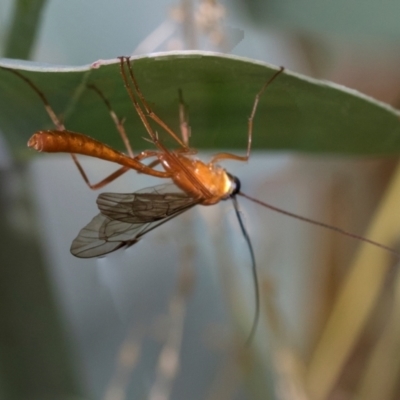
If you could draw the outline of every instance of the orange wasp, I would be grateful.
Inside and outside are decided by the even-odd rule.
[[[103,256],[121,248],[132,246],[145,234],[196,205],[213,205],[223,200],[232,199],[241,230],[248,245],[252,263],[252,268],[255,290],[255,315],[248,341],[254,336],[259,316],[259,292],[254,252],[239,211],[236,196],[240,195],[258,204],[309,223],[327,228],[395,253],[395,251],[381,244],[332,226],[288,212],[253,198],[241,192],[240,181],[216,163],[222,160],[249,161],[253,130],[253,123],[260,97],[272,81],[284,71],[282,67],[265,83],[255,97],[248,123],[247,151],[244,156],[223,152],[215,154],[207,164],[195,158],[196,150],[189,147],[189,127],[186,120],[182,95],[180,91],[180,116],[181,138],[157,116],[146,101],[135,78],[129,57],[120,57],[120,70],[125,87],[135,109],[147,131],[156,149],[143,151],[135,156],[129,143],[122,121],[118,119],[110,104],[101,91],[94,86],[88,86],[97,92],[105,103],[127,149],[127,155],[83,134],[67,131],[50,106],[46,98],[32,82],[17,71],[9,70],[28,83],[41,98],[46,110],[56,127],[56,130],[38,131],[28,140],[28,146],[38,151],[70,153],[83,178],[91,189],[99,189],[131,169],[152,176],[171,179],[171,183],[146,188],[131,194],[103,193],[98,196],[97,203],[100,213],[82,229],[72,243],[71,252],[75,257],[87,258]],[[120,164],[122,167],[95,185],[90,183],[75,154],[91,156]],[[179,147],[173,150],[167,149],[149,123],[151,119],[173,138]]]
[[[150,141],[155,145],[156,150],[148,150],[134,156],[122,123],[111,108],[109,102],[95,86],[89,86],[100,95],[107,106],[128,151],[128,156],[102,143],[85,135],[66,130],[56,116],[55,123],[58,130],[38,131],[28,140],[28,146],[38,151],[71,153],[74,160],[86,183],[93,189],[101,188],[130,169],[149,175],[172,180],[172,184],[159,185],[131,194],[103,193],[98,198],[97,203],[101,213],[90,222],[79,234],[72,244],[71,253],[77,257],[86,258],[102,256],[123,247],[129,247],[138,241],[144,234],[177,215],[198,204],[205,205],[212,205],[229,198],[234,198],[240,191],[240,181],[217,164],[218,160],[227,159],[247,161],[250,155],[253,121],[259,98],[266,88],[284,69],[279,69],[263,87],[257,96],[249,119],[247,152],[245,157],[228,153],[216,153],[208,164],[193,157],[197,151],[189,147],[189,127],[185,120],[182,96],[180,92],[180,114],[181,138],[154,113],[146,101],[139,87],[133,72],[129,58],[120,57],[120,68],[124,84],[135,108],[150,137]],[[123,166],[100,182],[94,185],[90,183],[83,169],[74,154],[82,154],[117,163]],[[172,151],[164,145],[150,124],[149,119],[153,120],[171,136],[180,146]],[[143,163],[150,159],[149,165]],[[160,165],[162,170],[154,169]],[[50,108],[46,99],[46,108]],[[54,121],[55,112],[51,112]]]

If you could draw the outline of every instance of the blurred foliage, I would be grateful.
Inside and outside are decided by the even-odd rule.
[[[331,35],[348,39],[350,37],[364,40],[377,39],[383,39],[396,41],[400,39],[400,26],[397,19],[400,14],[400,2],[388,0],[381,1],[369,0],[345,0],[329,1],[307,0],[234,0],[241,10],[245,10],[250,18],[256,23],[265,27],[279,27],[287,31],[304,31],[311,34],[324,36]]]
[[[272,361],[259,350],[267,345],[265,337],[238,361],[247,375],[245,379],[253,398],[265,398],[265,393],[276,391],[276,398],[321,400],[337,398],[398,399],[399,341],[398,306],[398,277],[390,266],[394,263],[387,253],[368,246],[361,249],[348,275],[324,316],[326,324],[312,344],[307,365],[285,338],[283,323],[267,286],[265,303],[271,336]],[[327,82],[318,81],[286,71],[264,92],[254,123],[253,148],[353,155],[398,155],[400,148],[399,112],[359,93]],[[244,149],[247,142],[247,122],[256,94],[277,69],[255,61],[197,51],[196,52],[136,57],[133,68],[146,98],[154,109],[174,130],[178,130],[178,89],[182,89],[189,112],[193,147],[207,149],[217,148]],[[33,397],[45,389],[52,396],[78,392],[68,354],[68,346],[64,343],[34,235],[21,240],[7,222],[8,209],[2,206],[2,233],[6,236],[1,251],[4,262],[2,298],[2,321],[8,321],[1,340],[2,369],[2,392],[7,391],[7,398],[17,398],[24,391]],[[122,144],[104,104],[95,92],[87,89],[86,84],[95,84],[107,97],[120,118],[126,117],[126,127],[135,150],[149,146],[142,138],[147,136],[123,86],[116,59],[78,68],[58,67],[1,59],[0,66],[18,70],[40,89],[68,129],[85,133],[118,148],[122,148]],[[399,40],[398,18],[400,5],[391,1],[352,1],[320,2],[309,0],[236,0],[254,21],[265,27],[278,26],[289,32],[306,32],[315,38],[330,35],[344,38],[379,39]],[[54,129],[37,94],[22,79],[0,68],[0,126],[6,135],[13,153],[20,161],[36,154],[26,148],[26,141],[37,129]],[[37,30],[44,1],[16,1],[15,16],[5,54],[10,57],[28,58]],[[400,196],[399,170],[380,208],[368,236],[396,247],[398,235],[397,206]],[[274,370],[274,382],[264,371]],[[231,375],[227,375],[225,387],[229,388]],[[236,301],[243,303],[235,290]],[[180,357],[178,345],[175,354]]]
[[[9,400],[34,399],[66,399],[81,393],[76,377],[68,340],[66,339],[58,308],[54,300],[52,287],[37,234],[38,230],[33,217],[31,197],[27,190],[25,165],[21,168],[1,169],[0,180],[0,261],[1,266],[0,287],[0,318],[2,329],[0,330],[1,384],[2,395]],[[14,13],[5,46],[4,56],[25,59],[29,58],[39,29],[41,15],[47,0],[19,0],[14,2]],[[21,225],[16,222],[17,209],[23,216]]]
[[[6,47],[4,53],[4,57],[22,59],[29,59],[31,54],[32,48],[35,42],[40,24],[41,17],[47,0],[19,0],[14,2],[14,15],[12,21],[12,25],[9,30]]]

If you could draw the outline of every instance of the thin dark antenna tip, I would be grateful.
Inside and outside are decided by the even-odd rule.
[[[237,194],[242,196],[253,202],[262,206],[270,209],[274,211],[317,226],[334,231],[362,242],[364,242],[376,247],[380,248],[388,252],[394,254],[398,258],[400,258],[400,253],[390,247],[375,241],[367,238],[347,231],[338,227],[321,222],[289,212],[280,208],[254,198],[242,192],[238,192]]]
[[[255,257],[253,249],[250,238],[246,229],[244,225],[243,220],[241,216],[236,196],[231,196],[237,218],[242,232],[249,249],[252,265],[252,273],[254,285],[255,293],[255,313],[251,329],[248,337],[245,343],[246,347],[250,345],[254,337],[257,327],[259,319],[260,311],[260,297],[256,264]]]

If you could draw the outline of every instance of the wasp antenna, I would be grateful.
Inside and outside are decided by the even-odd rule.
[[[260,311],[260,298],[257,271],[255,257],[253,249],[250,238],[244,224],[242,217],[240,213],[238,202],[236,196],[232,196],[233,206],[242,232],[248,246],[251,258],[252,267],[252,273],[255,292],[255,313],[251,329],[248,337],[246,341],[246,346],[250,345],[255,334],[258,323]]]
[[[382,249],[389,252],[393,254],[398,258],[400,258],[400,253],[390,247],[380,243],[367,238],[347,231],[338,227],[321,222],[289,212],[254,198],[242,192],[237,193],[243,197],[244,197],[253,202],[277,212],[294,218],[308,223],[314,225],[339,233],[352,238],[369,244]]]

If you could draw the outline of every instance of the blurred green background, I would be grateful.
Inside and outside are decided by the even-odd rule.
[[[213,207],[199,207],[151,234],[132,248],[99,260],[77,260],[69,252],[70,243],[79,231],[96,213],[96,193],[88,189],[68,156],[42,154],[28,162],[13,155],[25,152],[24,140],[5,131],[0,148],[1,187],[0,248],[0,398],[9,399],[267,399],[396,399],[400,398],[399,309],[396,261],[383,251],[365,247],[351,239],[310,226],[240,200],[242,210],[255,250],[262,290],[262,318],[255,339],[250,348],[243,347],[255,308],[248,253],[229,202]],[[349,1],[323,2],[311,1],[152,1],[0,1],[0,52],[4,57],[36,60],[44,68],[46,63],[78,66],[123,55],[173,50],[206,50],[225,52],[278,65],[309,76],[342,84],[396,107],[399,99],[398,17],[400,8],[395,2]],[[382,123],[370,118],[368,138],[358,131],[340,138],[345,149],[351,143],[357,156],[326,154],[311,140],[285,131],[297,150],[315,144],[313,155],[269,150],[255,152],[248,164],[226,162],[226,168],[241,178],[244,192],[281,207],[365,235],[395,248],[399,245],[397,149],[388,142]],[[300,119],[303,133],[314,120],[329,126],[335,123],[301,99],[310,97],[307,85],[296,98],[285,77],[271,95],[284,88],[293,106],[285,115],[288,125]],[[231,137],[222,128],[243,120],[243,153],[246,145],[246,120],[252,105],[254,81],[243,97],[227,99],[234,109],[231,120],[225,97],[212,97],[226,106],[219,120],[219,134],[211,140],[219,146]],[[159,182],[132,172],[107,186],[106,191],[131,192]],[[115,169],[106,162],[82,158],[83,165],[94,183]],[[209,118],[210,108],[183,92],[194,122]],[[166,74],[163,81],[167,91],[176,97],[175,79]],[[380,145],[366,157],[364,149],[371,134]],[[160,108],[172,122],[175,97],[166,107],[162,99]],[[261,120],[273,104],[271,96],[260,110]],[[8,116],[18,108],[18,101],[0,111]],[[329,90],[319,106],[324,110],[331,100]],[[0,87],[6,88],[11,77],[2,73]],[[397,140],[396,118],[392,113],[393,140]],[[241,81],[235,82],[230,93],[241,90]],[[156,91],[152,89],[152,104],[157,109]],[[232,146],[240,153],[239,138]],[[57,83],[49,84],[49,90],[58,90]],[[21,111],[29,103],[21,98]],[[38,99],[33,113],[42,107]],[[271,112],[275,124],[279,113]],[[100,132],[99,137],[115,134]],[[272,124],[273,135],[279,135]]]

